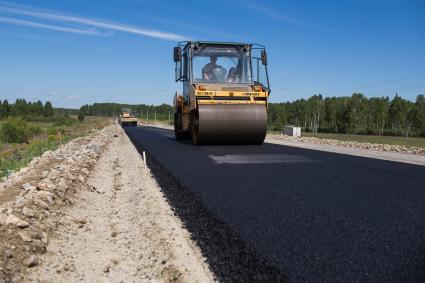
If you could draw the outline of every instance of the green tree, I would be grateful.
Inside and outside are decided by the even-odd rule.
[[[78,113],[78,121],[82,122],[83,120],[84,122],[85,117],[84,113],[81,109]]]
[[[44,110],[43,105],[41,101],[39,99],[34,105],[34,114],[37,116],[43,116],[44,112],[43,114]]]
[[[411,127],[413,123],[413,104],[410,102],[402,98],[396,94],[396,95],[391,102],[389,109],[389,121],[391,125],[394,135],[397,135],[401,134],[407,136],[410,134]]]
[[[14,109],[13,114],[14,112],[14,116],[19,116],[23,115],[28,114],[29,110],[28,104],[25,99],[16,99],[14,107],[13,107]]]
[[[339,109],[336,116],[336,122],[339,134],[340,133],[348,133],[350,130],[350,125],[351,121],[349,104],[350,100],[350,97],[340,97],[342,98],[338,98]]]
[[[347,118],[349,119],[348,132],[356,134],[360,133],[361,129],[365,127],[365,120],[367,100],[362,93],[354,93],[349,100],[346,111]]]
[[[312,132],[317,133],[320,126],[321,119],[323,115],[323,98],[321,94],[317,95],[315,95],[311,97],[307,100],[309,127]]]
[[[7,99],[3,101],[3,105],[2,110],[3,108],[3,117],[8,117],[10,114],[10,106]]]
[[[44,116],[47,117],[52,117],[54,115],[53,108],[51,102],[47,101],[44,106]]]
[[[372,121],[370,121],[373,126],[376,135],[383,135],[385,125],[387,120],[388,114],[388,110],[389,106],[388,105],[389,101],[388,97],[386,98],[382,97],[380,98],[374,97],[369,100],[369,108]]]
[[[418,95],[416,99],[416,101],[414,107],[412,121],[413,119],[413,128],[416,134],[425,137],[425,99],[424,95]]]
[[[0,137],[3,142],[12,143],[19,143],[28,142],[29,140],[30,132],[28,127],[26,123],[22,118],[18,117],[19,118],[14,118],[10,117],[3,123],[0,129]]]
[[[323,118],[325,127],[327,128],[327,131],[334,132],[338,132],[337,120],[337,116],[339,109],[339,102],[338,98],[334,97],[330,98],[325,98],[324,103],[324,116]]]

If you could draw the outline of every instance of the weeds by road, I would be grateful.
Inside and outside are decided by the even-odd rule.
[[[40,157],[33,159],[28,166],[13,174],[0,183],[0,276],[0,282],[120,282],[213,282],[214,278],[199,249],[172,209],[138,153],[121,128],[116,125],[110,125],[101,130],[73,140],[57,150],[46,152]]]
[[[27,165],[33,158],[41,155],[48,150],[54,150],[63,144],[77,137],[86,135],[93,130],[100,129],[106,125],[110,119],[103,117],[86,117],[85,122],[77,122],[68,124],[62,124],[58,122],[28,122],[28,127],[40,128],[40,134],[32,137],[27,143],[10,143],[0,142],[0,178],[5,176]]]

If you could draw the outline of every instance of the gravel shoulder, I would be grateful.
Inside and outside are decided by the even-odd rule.
[[[199,249],[179,219],[174,213],[150,172],[145,166],[139,154],[121,128],[116,125],[111,125],[91,137],[82,138],[72,142],[57,151],[45,154],[38,162],[43,168],[31,165],[25,173],[35,170],[43,172],[19,187],[20,193],[14,201],[6,201],[1,205],[0,224],[0,235],[2,239],[0,246],[0,281],[65,282],[85,281],[108,282],[172,281],[183,282],[211,282],[215,279]],[[17,175],[4,181],[0,194],[18,189],[14,180]],[[51,167],[46,159],[56,160]]]
[[[346,142],[331,140],[325,140],[314,138],[301,139],[280,135],[267,135],[265,142],[275,144],[309,149],[356,156],[378,159],[398,162],[419,165],[425,166],[425,155],[405,152],[397,152],[397,146],[392,146],[387,148],[383,145],[376,145]],[[382,147],[382,151],[378,149]]]

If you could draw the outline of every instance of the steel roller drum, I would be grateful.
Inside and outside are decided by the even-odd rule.
[[[193,141],[197,144],[261,144],[266,136],[267,126],[267,111],[265,105],[256,105],[230,104],[228,105],[198,105],[199,112],[198,123],[192,130]]]

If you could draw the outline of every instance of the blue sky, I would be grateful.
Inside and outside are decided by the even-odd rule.
[[[172,60],[172,47],[181,39],[253,42],[265,45],[268,51],[272,102],[290,101],[319,93],[328,96],[350,95],[354,92],[361,92],[368,96],[393,96],[397,93],[413,101],[418,93],[425,93],[425,1],[380,0],[370,1],[259,1],[249,0],[181,1],[122,0],[118,1],[90,0],[41,0],[7,2],[0,0],[0,99],[14,100],[20,96],[29,100],[50,100],[56,106],[77,108],[83,104],[97,102],[145,103],[149,104],[172,103],[173,94],[182,87],[174,82],[174,64]]]

